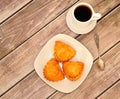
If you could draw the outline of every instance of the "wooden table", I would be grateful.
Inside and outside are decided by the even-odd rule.
[[[75,0],[0,0],[0,98],[3,99],[43,99],[47,98],[52,99],[92,99],[96,98],[101,99],[120,99],[120,0],[80,0],[90,3],[93,7],[95,11],[102,14],[102,18],[98,22],[98,23],[94,30],[89,33],[85,35],[78,35],[69,30],[66,24],[66,19],[65,21],[66,14],[71,7],[81,1]],[[90,72],[84,82],[74,91],[68,94],[65,94],[57,91],[49,86],[40,79],[36,73],[34,67],[34,63],[35,59],[39,52],[49,39],[56,35],[61,33],[69,35],[75,38],[88,48],[92,54],[94,58],[94,63]],[[95,64],[96,60],[98,59],[97,48],[96,48],[93,36],[96,31],[100,37],[100,50],[102,58],[105,62],[106,66],[104,71],[100,71]]]

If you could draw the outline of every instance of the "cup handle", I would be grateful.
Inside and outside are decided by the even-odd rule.
[[[93,17],[93,20],[97,20],[101,18],[101,14],[99,13],[95,13]]]

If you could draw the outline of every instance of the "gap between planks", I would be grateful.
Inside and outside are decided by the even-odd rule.
[[[16,49],[23,44],[33,36],[35,35],[44,28],[58,17],[61,15],[67,10],[75,4],[81,1],[78,1],[80,0],[77,1],[67,8],[57,16],[55,18],[51,20],[37,31],[32,35],[22,42],[22,43],[17,46],[12,50],[5,55],[1,58],[0,59],[1,60],[7,56]],[[29,2],[17,11],[10,16],[1,23],[0,24],[0,29],[2,24],[3,23],[16,14],[21,10],[25,8],[27,6],[31,4],[31,2],[35,1],[33,0],[32,0]],[[101,19],[105,18],[103,17],[108,17],[106,16],[120,5],[120,3],[117,5],[105,14],[98,20],[98,22],[102,20]],[[75,38],[75,39],[79,37],[80,35],[79,33]],[[2,30],[2,29],[1,28],[1,30]]]
[[[96,97],[95,99],[97,99],[107,91],[111,88],[117,83],[120,81],[120,78],[117,80],[107,88]]]
[[[120,2],[118,5],[113,8],[100,18],[98,21],[99,22],[106,17],[109,16],[110,12],[111,14],[113,10],[118,9],[116,8],[120,6]],[[120,40],[116,43],[103,53],[102,52],[100,56],[102,57],[103,56],[111,50],[120,43]],[[99,98],[102,94],[108,90],[117,83],[120,79],[119,79],[112,84],[112,85],[107,88],[96,97],[95,99]],[[54,96],[54,94],[55,94],[59,91],[57,91],[53,92],[50,96],[49,95],[46,99],[52,98],[50,97]],[[74,38],[76,39],[81,35],[79,34]],[[96,60],[95,58],[93,62],[95,62],[98,58],[97,56]]]
[[[17,85],[17,84],[23,80],[28,76],[34,72],[36,70],[33,69],[32,71],[27,74],[27,75],[22,78],[12,86],[10,88],[0,95],[0,97],[1,97],[10,90]]]
[[[37,31],[34,33],[20,44],[12,50],[5,55],[1,58],[0,59],[1,60],[7,56],[11,53],[18,48],[20,47],[18,46],[20,46],[26,42],[28,40],[35,35],[49,24],[56,19],[58,18],[56,17],[59,17],[61,15],[71,7],[75,4],[79,2],[80,1],[77,1],[75,2],[70,6],[64,10],[54,18],[47,23]],[[1,26],[2,24],[0,24],[0,28],[2,31]],[[18,10],[15,14],[18,12],[19,12]],[[12,14],[11,18],[13,16]],[[32,0],[32,1],[33,1],[34,0]]]
[[[69,8],[75,4],[75,3],[79,2],[78,1],[76,2],[72,5],[64,10],[64,11],[57,16],[47,24],[44,26],[39,30],[34,34],[30,37],[27,39],[27,40],[36,34],[38,34],[36,33],[38,32],[48,25],[50,23],[53,21],[62,14]],[[15,86],[29,75],[34,72],[34,68],[32,71],[25,76],[14,85],[10,88],[4,93],[0,96],[2,96],[3,95]],[[104,18],[105,17],[107,16],[105,15],[107,15],[113,10],[119,6],[120,4],[119,4],[111,10],[100,19],[98,22]],[[110,48],[105,52],[102,54],[102,56],[107,52],[110,50],[120,42],[120,41],[118,42]],[[74,38],[77,38],[81,35],[79,35]],[[57,92],[56,90],[53,94],[56,92]],[[18,45],[17,49],[19,47]],[[21,44],[22,45],[24,42]],[[95,60],[96,60],[96,59],[95,58]]]
[[[33,1],[34,0],[30,0],[30,1],[20,8],[12,14],[5,19],[1,22],[0,21],[0,25],[1,25],[9,19],[15,15],[20,11],[31,4]]]
[[[1,60],[12,52],[16,49],[18,48],[23,44],[29,39],[35,35],[41,30],[47,26],[47,25],[53,21],[58,17],[61,15],[71,7],[75,4],[79,2],[77,1],[75,2],[70,6],[63,11],[57,16],[46,24],[42,27],[36,32],[28,38],[22,43],[13,50],[10,51],[10,52],[0,59]],[[34,69],[27,74],[27,75],[22,78],[12,86],[10,88],[0,95],[0,97],[1,97],[10,90],[14,87],[20,82],[26,78],[28,76],[34,72],[35,70]],[[17,13],[17,12],[16,11],[16,13]]]
[[[118,82],[120,81],[120,78],[118,79],[108,87],[99,94],[95,99],[97,99],[108,90],[112,87]],[[120,41],[119,41],[111,47],[106,51],[99,56],[103,57],[105,54],[109,53],[110,49],[111,50],[118,45],[119,45]],[[47,99],[51,99],[51,97],[55,95],[58,91],[56,91],[58,90],[54,91],[51,95],[46,98]],[[97,57],[98,58],[94,59],[93,63],[99,58]]]

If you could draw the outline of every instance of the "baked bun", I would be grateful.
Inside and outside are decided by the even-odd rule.
[[[64,75],[61,69],[57,60],[56,59],[52,59],[50,60],[46,63],[46,64],[44,68],[44,75],[47,80],[52,81],[58,81],[64,79]]]
[[[55,42],[54,51],[54,55],[57,60],[61,62],[67,61],[70,60],[74,55],[75,57],[76,51],[73,49],[75,48],[73,48],[67,44],[63,42],[59,41],[57,41]]]
[[[63,70],[66,76],[69,80],[75,80],[79,79],[83,71],[84,67],[84,63],[80,62],[76,62],[68,61],[69,62],[64,62],[63,65]]]

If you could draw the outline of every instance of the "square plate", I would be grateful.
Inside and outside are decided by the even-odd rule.
[[[73,38],[67,35],[63,34],[59,34],[55,36],[49,40],[46,44],[41,50],[36,59],[34,65],[34,67],[37,73],[43,81],[47,83],[50,86],[54,88],[59,91],[66,93],[69,93],[76,89],[85,79],[87,76],[92,66],[93,62],[93,58],[91,54],[85,46],[84,46],[79,42]],[[76,55],[70,60],[73,61],[80,61],[84,62],[85,65],[84,68],[83,72],[81,76],[78,80],[74,81],[71,81],[66,78],[63,80],[62,80],[55,82],[49,81],[44,77],[43,70],[46,63],[52,58],[54,58],[53,52],[54,54],[54,49],[55,41],[59,41],[58,40],[63,42],[71,46],[76,50]]]

